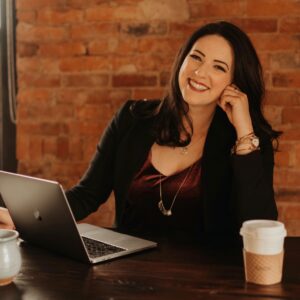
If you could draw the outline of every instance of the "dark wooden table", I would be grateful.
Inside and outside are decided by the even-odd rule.
[[[177,240],[173,241],[160,239],[158,248],[93,266],[71,260],[32,246],[26,243],[22,243],[21,248],[23,262],[21,271],[12,284],[0,288],[0,299],[5,300],[26,299],[24,300],[65,299],[105,299],[109,300],[126,299],[132,300],[165,299],[224,299],[228,300],[243,299],[262,300],[271,299],[300,299],[300,238],[287,238],[285,244],[285,257],[283,279],[282,283],[270,286],[261,286],[245,283],[241,247],[220,245],[219,247],[209,246],[189,240]]]

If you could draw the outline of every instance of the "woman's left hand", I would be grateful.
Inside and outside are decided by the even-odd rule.
[[[223,92],[219,100],[218,104],[226,113],[229,120],[235,128],[237,133],[237,138],[239,138],[253,132],[253,128],[250,114],[249,109],[248,99],[247,95],[239,90],[236,86],[232,84],[226,87]]]

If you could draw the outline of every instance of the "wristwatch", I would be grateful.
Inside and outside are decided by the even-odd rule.
[[[255,135],[252,135],[250,138],[250,140],[251,144],[254,149],[258,149],[260,144],[259,138]]]

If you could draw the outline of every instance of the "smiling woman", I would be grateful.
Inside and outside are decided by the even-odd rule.
[[[88,169],[78,184],[67,192],[67,197],[76,219],[81,220],[94,211],[107,200],[111,192],[114,192],[116,203],[116,224],[119,230],[145,234],[149,232],[167,235],[175,235],[179,232],[194,234],[199,237],[236,236],[243,221],[250,219],[277,219],[277,212],[273,189],[273,168],[274,164],[272,140],[277,138],[280,133],[274,131],[265,119],[261,110],[264,88],[261,66],[254,48],[248,36],[236,26],[227,22],[218,22],[205,25],[194,32],[182,47],[175,59],[167,93],[162,100],[136,101],[128,101],[113,118],[99,142],[94,156]]]

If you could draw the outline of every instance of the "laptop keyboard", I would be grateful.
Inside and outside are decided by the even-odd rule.
[[[108,244],[95,240],[86,237],[82,237],[83,240],[89,255],[91,258],[95,258],[103,256],[110,254],[117,253],[126,250],[126,249],[121,248]]]

